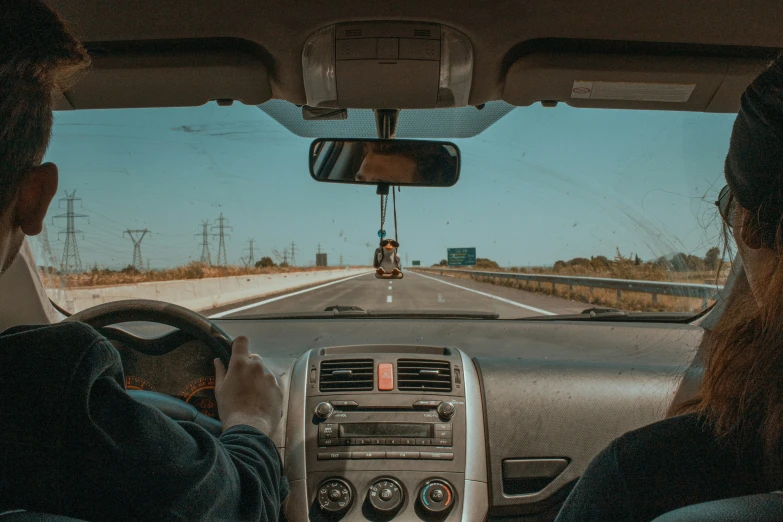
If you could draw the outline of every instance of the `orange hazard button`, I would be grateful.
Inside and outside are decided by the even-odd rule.
[[[378,363],[378,389],[381,391],[389,391],[394,389],[393,365],[390,363]]]

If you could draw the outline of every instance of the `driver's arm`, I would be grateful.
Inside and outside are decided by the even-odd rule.
[[[175,422],[156,410],[132,399],[123,388],[123,375],[119,354],[107,340],[97,340],[87,351],[74,376],[68,431],[63,441],[61,465],[55,468],[61,476],[63,512],[79,518],[109,520],[132,519],[161,520],[277,520],[287,484],[282,476],[281,461],[272,440],[254,427],[239,424],[229,428],[217,439],[195,424]]]

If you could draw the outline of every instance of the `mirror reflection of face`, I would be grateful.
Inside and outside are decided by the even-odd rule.
[[[410,184],[418,182],[417,169],[417,165],[415,161],[408,157],[400,155],[380,154],[369,152],[365,157],[360,167],[355,176],[356,181],[368,183],[388,183],[393,185],[402,184]]]

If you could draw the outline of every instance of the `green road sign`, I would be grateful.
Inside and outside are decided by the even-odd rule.
[[[476,250],[475,246],[470,248],[447,248],[447,258],[448,266],[476,266]]]
[[[412,262],[412,266],[421,266],[421,261],[419,260],[413,260]]]

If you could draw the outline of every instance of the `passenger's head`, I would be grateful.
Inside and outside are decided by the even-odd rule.
[[[89,64],[89,59],[84,49],[67,30],[57,15],[41,2],[34,0],[0,0],[0,274],[8,268],[21,247],[25,235],[40,234],[48,207],[57,189],[57,168],[52,164],[41,164],[50,139],[53,117],[52,110],[54,94],[66,88]]]
[[[727,226],[733,233],[746,275],[746,281],[739,279],[718,322],[704,344],[704,376],[697,399],[689,406],[711,419],[718,434],[735,436],[740,443],[761,440],[766,444],[766,463],[783,472],[783,54],[751,84],[742,96],[741,108],[734,125],[725,167],[728,188],[720,202],[721,214]]]
[[[360,167],[355,176],[355,180],[373,183],[387,183],[391,185],[410,184],[441,185],[450,172],[454,171],[456,167],[456,160],[446,151],[442,145],[423,142],[400,142],[389,141],[385,142],[365,142],[364,152],[365,156]]]

